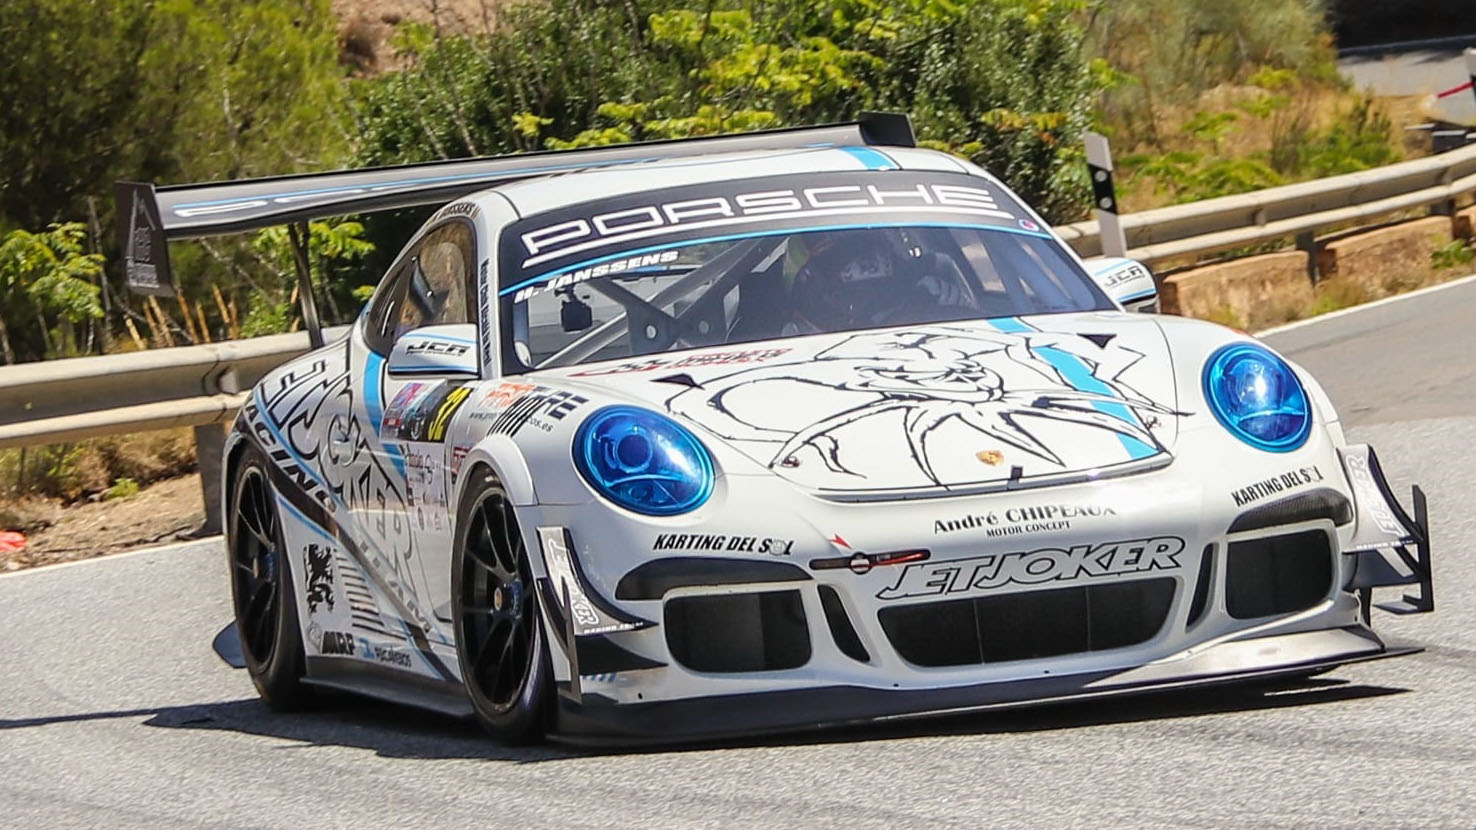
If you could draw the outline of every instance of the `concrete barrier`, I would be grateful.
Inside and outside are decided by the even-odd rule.
[[[1423,275],[1431,268],[1432,252],[1452,242],[1452,217],[1432,216],[1371,230],[1340,235],[1323,242],[1318,253],[1319,274],[1325,283],[1340,283],[1349,288],[1356,288],[1365,298],[1374,299],[1394,292],[1416,275]]]
[[[1313,292],[1307,270],[1308,258],[1303,251],[1287,251],[1253,256],[1178,272],[1165,277],[1161,289],[1161,305],[1164,312],[1214,321],[1250,330],[1276,324],[1297,317],[1313,300]]]

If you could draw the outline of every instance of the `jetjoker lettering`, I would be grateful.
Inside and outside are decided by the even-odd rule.
[[[996,589],[1010,584],[1033,585],[1049,582],[1121,576],[1156,570],[1170,570],[1180,568],[1178,557],[1186,545],[1179,537],[1157,537],[1148,539],[1113,542],[988,555],[957,560],[909,564],[894,585],[879,592],[878,599],[891,600],[916,597],[965,594]]]
[[[766,537],[711,534],[660,534],[652,546],[653,551],[692,551],[754,553],[781,556],[791,555],[794,540]]]
[[[1291,470],[1265,480],[1256,482],[1233,491],[1231,494],[1236,506],[1244,506],[1260,500],[1268,496],[1308,484],[1324,481],[1323,475],[1316,465]]]
[[[981,529],[989,536],[1003,536],[1070,529],[1072,519],[1089,517],[1094,518],[1117,515],[1113,507],[1094,505],[1046,505],[1012,508],[1000,512],[990,512],[986,514],[970,514],[958,519],[934,520],[933,529],[935,534]]]

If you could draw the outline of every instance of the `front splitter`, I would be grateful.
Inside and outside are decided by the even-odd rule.
[[[553,739],[583,745],[673,744],[958,714],[1244,682],[1315,673],[1352,663],[1418,653],[1422,647],[1388,647],[1372,632],[1359,626],[1225,642],[1176,660],[1152,663],[1128,669],[939,688],[902,690],[842,685],[746,694],[733,694],[624,705],[602,696],[587,694],[578,703],[560,695]]]

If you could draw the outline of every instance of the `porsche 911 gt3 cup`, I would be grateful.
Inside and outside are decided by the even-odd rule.
[[[1370,447],[1346,444],[1338,417],[1317,381],[1252,337],[1210,323],[1155,314],[1152,275],[1131,260],[1082,260],[1004,185],[976,166],[867,124],[498,160],[494,172],[427,166],[150,192],[157,230],[210,221],[223,230],[323,213],[449,200],[410,241],[345,337],[272,371],[251,391],[227,443],[224,493],[237,624],[249,672],[267,702],[290,707],[316,684],[474,716],[510,741],[552,733],[574,740],[670,740],[800,728],[1323,671],[1350,662],[1399,654],[1369,628],[1373,587],[1418,585],[1393,611],[1430,610],[1428,531],[1418,489],[1412,518],[1392,495]]]

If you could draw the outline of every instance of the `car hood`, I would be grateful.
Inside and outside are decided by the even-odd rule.
[[[797,485],[826,496],[860,498],[1031,486],[1153,468],[1168,463],[1179,420],[1172,363],[1163,331],[1150,317],[1120,313],[1095,312],[998,319],[799,337],[540,372],[669,413]]]

